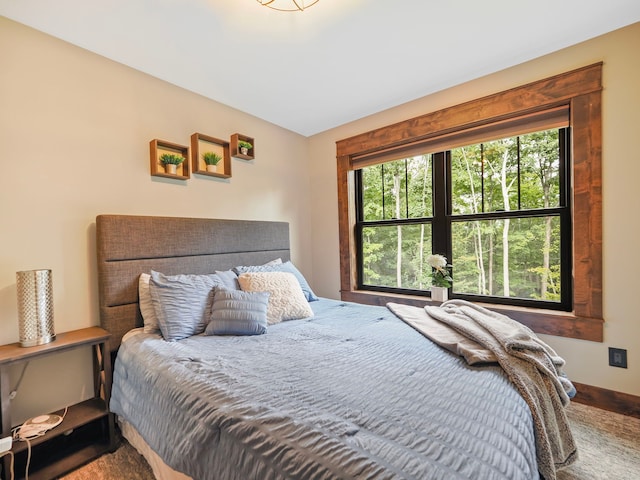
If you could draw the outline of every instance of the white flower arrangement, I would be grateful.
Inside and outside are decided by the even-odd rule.
[[[432,284],[439,287],[450,288],[453,280],[450,271],[451,265],[447,263],[447,258],[442,255],[434,254],[427,257],[427,262],[432,268]]]

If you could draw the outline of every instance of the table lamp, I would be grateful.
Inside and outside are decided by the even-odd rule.
[[[52,281],[52,271],[47,269],[38,270],[20,271],[16,273],[17,294],[18,300],[19,331],[20,343],[21,347],[27,347],[45,344],[54,340],[56,336],[54,332]]]

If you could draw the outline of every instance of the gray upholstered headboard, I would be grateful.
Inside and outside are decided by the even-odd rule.
[[[96,219],[96,230],[100,316],[101,326],[112,334],[111,349],[116,350],[119,346],[123,335],[129,330],[143,324],[138,302],[138,281],[140,273],[148,273],[152,269],[169,275],[181,273],[200,274],[213,273],[217,270],[227,270],[235,266],[262,264],[279,257],[284,261],[290,260],[289,227],[287,222],[254,221],[121,215],[99,215]]]

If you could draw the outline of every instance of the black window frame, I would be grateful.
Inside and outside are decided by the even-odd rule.
[[[444,254],[453,264],[453,275],[455,284],[455,261],[452,257],[452,226],[455,222],[538,217],[553,215],[559,217],[561,233],[560,245],[561,293],[560,301],[539,300],[526,298],[456,293],[450,288],[448,297],[482,303],[564,311],[571,311],[573,307],[572,207],[571,202],[571,127],[558,128],[560,164],[559,171],[559,206],[555,207],[506,211],[484,212],[472,214],[452,214],[451,163],[451,149],[432,153],[432,217],[373,220],[364,220],[362,168],[354,170],[355,218],[356,280],[358,289],[363,290],[405,295],[430,296],[429,290],[390,287],[365,284],[363,280],[363,229],[368,226],[386,226],[430,224],[432,231],[432,252]]]

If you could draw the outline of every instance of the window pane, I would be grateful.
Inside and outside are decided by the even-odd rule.
[[[452,227],[453,269],[453,289],[455,293],[485,295],[554,301],[560,302],[560,218],[555,216],[512,219],[486,220],[467,222],[453,222]]]
[[[423,155],[412,157],[407,159],[407,168],[409,183],[408,187],[409,209],[409,218],[419,218],[430,217],[433,215],[432,202],[433,195],[432,184],[432,154]]]
[[[362,168],[362,193],[363,199],[362,203],[363,213],[363,221],[373,221],[383,219],[382,170],[382,164]]]
[[[419,224],[417,225],[380,226],[369,226],[363,228],[362,239],[362,256],[363,284],[371,286],[378,286],[413,289],[425,289],[429,287],[431,282],[431,268],[426,262],[427,256],[431,254],[431,224]]]
[[[453,149],[451,152],[452,192],[452,214],[473,214],[483,212],[482,199],[482,161],[480,144]]]
[[[521,158],[521,209],[551,208],[560,206],[560,163],[559,130],[547,130],[547,131],[528,134],[520,137]]]
[[[405,160],[404,159],[382,164],[384,187],[384,219],[401,219],[406,218],[405,171]]]
[[[559,150],[559,131],[554,129],[457,148],[451,151],[452,193],[452,214],[472,214],[484,212],[507,211],[554,207],[559,206],[560,155]]]
[[[432,215],[432,176],[431,155],[422,155],[362,168],[363,221],[370,221],[427,217]]]

